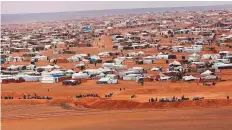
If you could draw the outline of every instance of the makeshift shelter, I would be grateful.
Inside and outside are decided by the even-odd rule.
[[[7,69],[12,70],[18,70],[19,68],[19,66],[13,65],[9,65],[11,66],[7,67]]]
[[[24,60],[24,58],[22,57],[16,57],[8,56],[10,57],[6,58],[6,62],[7,61],[20,62]]]
[[[112,79],[109,77],[105,77],[100,79],[96,82],[99,84],[117,84],[118,82],[118,80],[116,79]]]
[[[32,70],[36,68],[36,66],[31,64],[31,65],[26,66],[27,71],[28,70]]]
[[[110,52],[100,52],[98,55],[98,56],[103,57],[109,57],[110,56]]]
[[[169,66],[177,66],[175,67],[180,66],[181,66],[181,63],[177,61],[175,61],[171,63],[170,62]]]
[[[201,73],[201,76],[205,76],[212,75],[214,73],[209,70],[204,71],[206,72]]]
[[[52,76],[52,74],[48,72],[43,72],[41,76],[42,76],[41,81],[41,83],[54,83],[58,82],[58,78]]]
[[[44,76],[43,78],[42,76],[41,83],[54,83],[58,82],[58,79],[54,77],[50,76]]]
[[[92,55],[94,56],[91,56],[89,60],[90,62],[91,63],[96,62],[100,63],[97,61],[100,61],[100,57],[96,55]]]
[[[25,75],[21,77],[26,81],[24,82],[36,82],[41,80],[42,76],[33,76],[29,75]]]
[[[84,27],[83,30],[85,32],[91,32],[92,30],[92,28],[90,27]]]
[[[204,59],[210,59],[214,60],[219,58],[221,56],[218,54],[203,54],[201,58]]]
[[[181,78],[185,81],[189,81],[198,80],[200,79],[191,75],[189,76],[184,76]]]
[[[54,77],[60,77],[64,75],[64,71],[56,70],[54,70],[49,73]]]
[[[151,68],[151,71],[161,71],[162,69],[162,67],[155,67]]]
[[[133,68],[129,68],[128,71],[143,72],[144,72],[144,68],[142,67],[131,67]]]
[[[90,77],[87,73],[79,72],[80,73],[76,73],[72,74],[72,79],[76,79],[85,78],[89,78]]]
[[[232,68],[232,64],[218,63],[214,63],[212,67],[212,68],[219,69],[231,69]]]
[[[140,74],[129,74],[124,76],[123,75],[123,80],[136,80],[138,76],[139,77],[142,77],[144,75]]]
[[[190,55],[189,54],[188,61],[196,62],[199,61],[201,57],[199,57],[201,56],[195,53],[194,53]]]
[[[159,75],[161,81],[163,81],[171,79],[171,77],[169,76],[167,76],[160,72]]]
[[[0,58],[1,64],[4,64],[5,62],[5,60]]]

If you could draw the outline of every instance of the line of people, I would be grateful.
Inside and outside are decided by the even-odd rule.
[[[101,97],[97,94],[84,94],[86,95],[81,94],[80,95],[76,95],[76,98],[80,98],[89,97]]]

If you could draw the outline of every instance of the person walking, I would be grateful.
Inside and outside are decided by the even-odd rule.
[[[142,79],[141,82],[141,86],[144,86],[144,79]]]
[[[97,64],[97,63],[95,60],[95,68]]]

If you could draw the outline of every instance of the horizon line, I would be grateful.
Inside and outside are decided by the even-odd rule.
[[[178,6],[162,7],[153,7],[145,8],[147,7],[141,8],[143,7],[139,8],[120,8],[116,9],[118,8],[107,9],[103,9],[89,10],[69,11],[65,11],[49,12],[41,12],[35,13],[37,12],[31,13],[10,13],[2,14],[1,12],[1,15],[20,15],[35,14],[42,14],[57,13],[62,13],[77,12],[87,12],[96,11],[100,11],[115,10],[124,10],[139,9],[150,9],[165,8],[179,8],[194,7],[203,7],[218,6],[229,6],[231,5],[232,7],[232,4],[220,4],[216,5],[202,5],[186,6]]]

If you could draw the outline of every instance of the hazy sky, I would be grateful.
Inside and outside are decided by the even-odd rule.
[[[79,1],[71,1],[67,2],[63,1],[33,1],[35,2],[27,1],[22,2],[18,1],[14,2],[15,1],[3,1],[5,2],[1,2],[1,14],[9,14],[28,13],[32,13],[53,12],[74,11],[91,10],[95,10],[112,9],[116,9],[137,8],[145,8],[166,7],[170,7],[191,6],[198,6],[213,5],[232,4],[232,2],[227,1],[223,2],[222,1],[218,2],[214,1],[212,2],[208,1],[202,2],[203,1],[187,2],[181,1],[177,2],[173,1],[170,2],[166,1],[161,2],[155,1],[143,2],[135,1],[137,2],[130,1],[126,2],[120,1],[110,1],[112,2],[103,1],[99,2],[95,1],[94,2],[88,1],[83,2]]]

